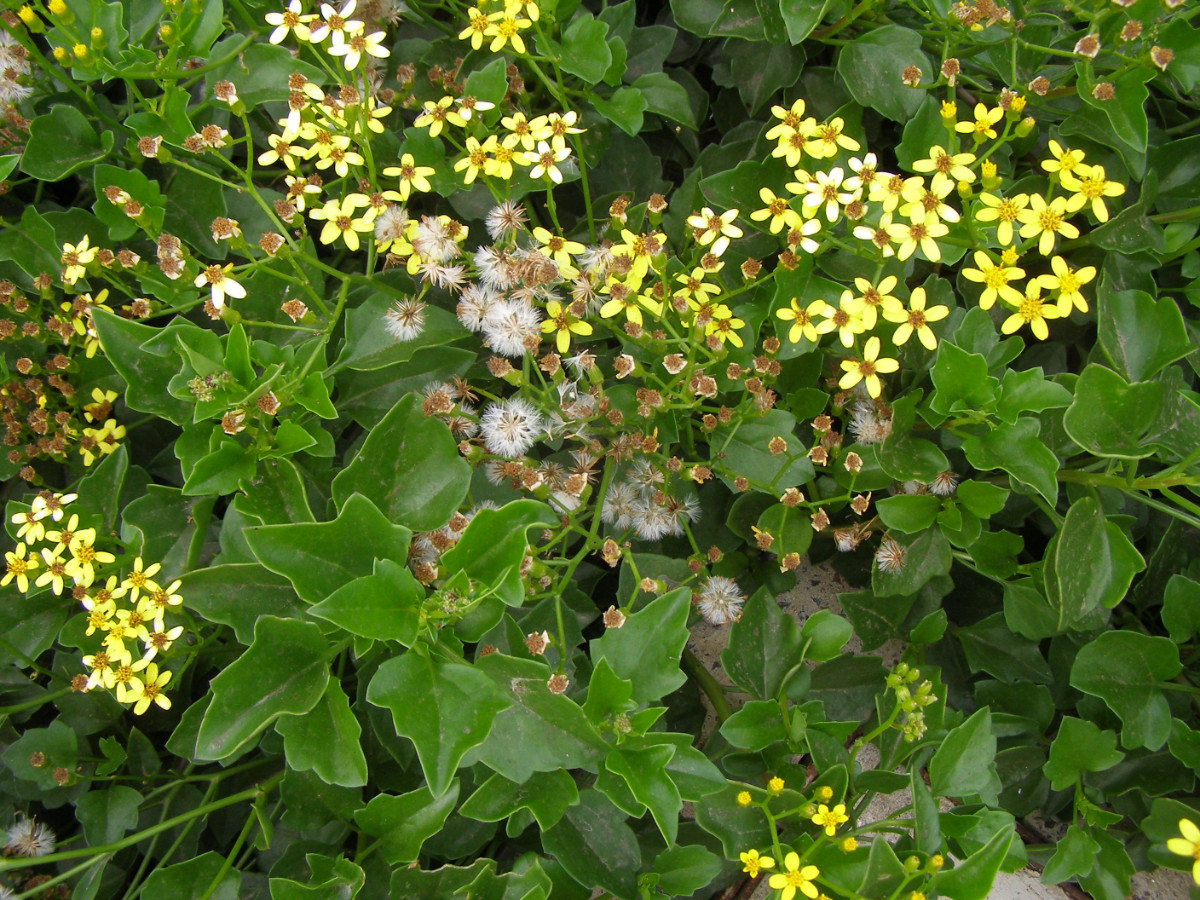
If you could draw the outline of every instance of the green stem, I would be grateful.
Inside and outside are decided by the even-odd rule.
[[[682,655],[681,663],[686,672],[702,690],[711,703],[718,718],[719,722],[724,722],[732,713],[722,687],[708,670],[692,652],[685,648]]]
[[[207,533],[213,510],[217,497],[203,497],[195,503],[192,509],[191,516],[195,526],[195,530],[189,543],[187,559],[185,565],[185,572],[191,572],[197,567]]]

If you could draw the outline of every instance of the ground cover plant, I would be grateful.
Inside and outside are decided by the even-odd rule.
[[[1074,881],[1094,898],[1124,898],[1136,870],[1179,868],[1199,882],[1200,498],[1196,307],[1200,302],[1200,50],[1195,9],[1181,2],[872,0],[434,2],[261,0],[49,0],[0,13],[0,324],[7,545],[0,587],[2,896],[102,898],[717,897],[766,880],[775,897],[983,900],[997,872],[1036,862],[1046,883]],[[805,558],[833,564],[856,589],[799,625],[776,602]],[[689,627],[702,620],[729,631],[716,672],[686,650]],[[907,790],[912,800],[882,822],[863,817],[873,796]],[[853,634],[867,651],[901,639],[900,663],[846,649]],[[1066,830],[1037,834],[1021,823],[1034,812]]]

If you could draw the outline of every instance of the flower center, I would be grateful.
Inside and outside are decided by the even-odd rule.
[[[1041,230],[1049,232],[1057,232],[1062,222],[1062,216],[1053,210],[1048,208],[1039,213],[1038,222]]]
[[[210,285],[215,285],[220,284],[223,280],[224,276],[220,266],[211,265],[205,268],[205,278]]]
[[[1006,286],[1008,282],[1008,278],[1003,268],[999,267],[991,267],[984,274],[985,284],[988,288],[997,289]]]
[[[1032,322],[1042,317],[1041,301],[1026,297],[1022,300],[1017,313],[1027,322]]]

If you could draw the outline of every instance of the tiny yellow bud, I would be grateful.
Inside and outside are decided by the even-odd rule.
[[[904,871],[910,875],[916,872],[920,866],[920,861],[918,857],[914,856],[907,857],[903,864]]]
[[[1014,249],[1016,248],[1010,246],[1010,247],[1004,249],[1001,254],[1001,264],[1006,267],[1014,265],[1019,258],[1019,253]]]
[[[986,160],[981,163],[981,176],[988,179],[993,178],[997,175],[997,167],[996,163],[990,160]]]
[[[1020,95],[1011,100],[1009,109],[1015,113],[1020,114],[1024,109],[1027,103],[1026,96]]]
[[[86,59],[90,52],[88,47],[81,43],[77,43],[72,47],[72,51],[75,57],[81,61]]]
[[[64,65],[68,63],[70,59],[70,55],[66,48],[57,45],[52,52],[54,59],[59,63]]]
[[[840,849],[844,852],[850,853],[858,849],[858,843],[854,837],[844,837],[839,843]]]
[[[825,801],[832,799],[834,793],[832,788],[827,785],[820,787],[817,791],[817,795],[820,800]]]
[[[941,117],[949,122],[954,122],[957,117],[957,108],[955,102],[946,101],[941,102]]]
[[[174,28],[169,24],[162,24],[158,30],[158,36],[160,40],[167,44],[174,43],[176,39],[176,33]]]
[[[928,859],[926,867],[928,872],[935,873],[943,867],[944,863],[944,857],[940,854],[935,854]]]
[[[1023,138],[1030,134],[1036,125],[1036,120],[1032,117],[1025,117],[1016,127],[1014,132],[1017,138]]]
[[[67,10],[64,0],[51,0],[48,4],[49,12],[57,16],[62,16]]]
[[[768,790],[773,793],[779,793],[784,789],[785,783],[783,779],[777,776],[772,778],[771,778],[768,784]]]
[[[752,800],[751,794],[747,791],[742,791],[737,794],[736,801],[741,806],[747,806],[751,804]]]
[[[32,26],[38,21],[38,17],[31,7],[27,4],[18,9],[18,16],[26,26]]]
[[[960,197],[964,199],[969,199],[972,195],[972,187],[970,183],[966,181],[959,181],[957,184],[957,192]]]

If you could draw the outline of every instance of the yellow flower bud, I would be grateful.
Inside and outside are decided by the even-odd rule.
[[[97,51],[101,51],[107,47],[107,38],[102,28],[98,26],[91,28],[89,35],[92,49]]]
[[[751,794],[747,791],[742,791],[737,794],[736,801],[741,806],[747,806],[751,804],[752,800]]]
[[[772,778],[771,778],[768,784],[768,790],[772,793],[778,794],[785,788],[785,783],[783,779],[777,776]]]
[[[56,46],[52,52],[54,59],[59,63],[65,65],[70,61],[70,53],[63,46]]]
[[[32,27],[40,21],[32,8],[27,4],[21,7],[18,11],[18,15],[22,22],[28,27]]]
[[[1032,117],[1026,117],[1015,128],[1015,135],[1019,138],[1023,138],[1030,134],[1036,125],[1036,120]]]
[[[948,122],[953,123],[957,120],[957,108],[955,102],[946,101],[941,102],[941,117]]]
[[[832,799],[834,793],[832,788],[827,785],[819,787],[816,794],[820,800],[825,801]]]
[[[858,843],[854,837],[845,837],[839,842],[839,846],[842,851],[847,853],[855,851],[858,847]]]
[[[158,38],[164,43],[171,44],[176,42],[177,36],[174,28],[169,24],[162,24],[158,30]]]

